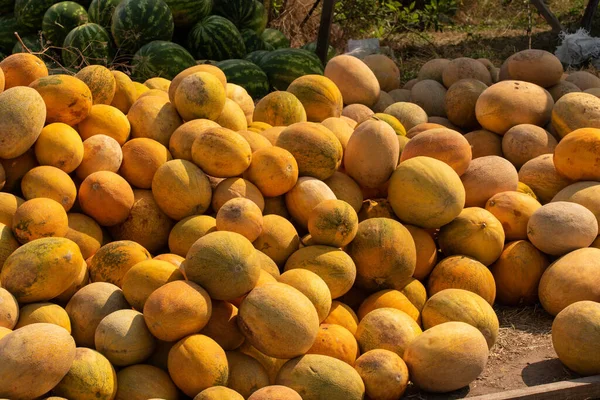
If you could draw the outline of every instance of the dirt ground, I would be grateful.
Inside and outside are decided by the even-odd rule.
[[[456,399],[483,395],[578,378],[575,374],[564,367],[558,359],[552,347],[551,334],[552,317],[545,312],[539,305],[534,307],[514,308],[495,307],[500,323],[500,333],[496,344],[491,350],[490,357],[486,368],[480,377],[467,388],[455,392],[442,395],[435,395],[423,393],[413,389],[407,392],[406,398],[423,400]]]

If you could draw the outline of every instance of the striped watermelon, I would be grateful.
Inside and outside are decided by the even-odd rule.
[[[245,58],[245,60],[249,61],[257,65],[260,65],[260,62],[262,58],[266,55],[270,53],[270,51],[264,50],[257,50],[259,51],[254,51],[248,54]]]
[[[303,49],[278,49],[266,55],[260,60],[259,65],[267,75],[272,88],[275,90],[287,90],[288,86],[296,79],[302,76],[314,74],[322,75],[324,71],[323,65],[315,54]]]
[[[310,51],[316,54],[317,47],[317,43],[316,41],[304,45],[302,48],[303,49]],[[327,57],[328,62],[330,60],[337,55],[337,50],[336,52],[335,48],[330,45],[329,45]]]
[[[114,12],[111,29],[115,42],[120,48],[122,55],[132,55],[144,45],[155,40],[164,40],[169,41],[172,39],[174,28],[173,16],[171,10],[163,0],[124,0],[115,8]]]
[[[290,40],[280,31],[276,29],[271,28],[267,28],[262,32],[261,37],[265,42],[271,45],[275,49],[286,48],[290,48]]]
[[[18,22],[22,25],[33,30],[37,30],[41,27],[44,15],[48,9],[54,4],[60,2],[60,0],[16,0],[15,3],[14,12]]]
[[[165,0],[165,1],[172,11],[176,28],[184,29],[188,29],[190,28],[204,18],[210,15],[213,7],[213,0]]]
[[[88,23],[75,28],[67,35],[63,44],[62,57],[65,68],[66,67],[76,68],[93,64],[107,65],[113,61],[114,53],[110,36],[106,30],[99,25],[92,23]]]
[[[42,24],[42,30],[45,37],[53,46],[61,46],[68,33],[73,29],[88,22],[88,15],[86,9],[79,4],[72,1],[65,1],[53,5],[45,13]]]
[[[29,33],[31,33],[31,29],[26,28],[19,24],[13,14],[6,15],[0,16],[0,51],[6,54],[11,54],[13,48],[17,42],[17,39],[13,32],[18,32],[22,38]]]
[[[272,46],[263,41],[261,37],[254,30],[246,29],[240,32],[243,38],[246,50],[249,53],[261,50],[266,50],[271,51],[275,49]]]
[[[246,53],[244,42],[240,33],[232,22],[220,16],[213,15],[206,18],[196,24],[189,34],[188,39],[188,48],[192,54],[198,59],[204,59],[220,61],[230,59],[238,59],[243,57]]]
[[[265,96],[269,93],[269,82],[266,74],[256,65],[249,61],[238,59],[233,59],[220,62],[217,65],[225,74],[229,83],[236,84],[245,88],[250,95],[255,99],[259,99]]]
[[[13,13],[15,0],[0,0],[0,15],[3,15]]]
[[[132,73],[133,79],[143,82],[154,77],[162,77],[171,80],[182,71],[192,66],[196,65],[196,61],[186,49],[179,45],[171,42],[161,41],[153,41],[143,46],[135,55],[132,62],[133,69]]]
[[[265,29],[267,21],[267,14],[262,2],[255,0],[215,0],[214,10],[215,14],[219,15],[228,19],[234,23],[240,30],[247,29],[252,29],[256,31],[260,34]]]
[[[111,29],[112,20],[112,16],[116,7],[123,0],[92,0],[92,1],[88,10],[89,20],[90,22],[95,23],[101,26],[107,30]]]

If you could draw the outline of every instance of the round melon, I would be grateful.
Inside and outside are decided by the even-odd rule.
[[[542,128],[534,125],[523,124],[515,126],[507,131],[502,140],[502,150],[505,158],[509,160],[519,170],[526,162],[543,154],[553,154],[558,142],[553,136]]]
[[[388,199],[395,213],[401,221],[424,228],[438,228],[450,222],[459,215],[465,204],[465,190],[456,172],[449,166],[441,161],[427,157],[415,157],[400,164],[392,176],[390,183]]]
[[[180,280],[184,280],[184,277],[179,268],[165,261],[151,260],[147,260],[138,263],[128,270],[123,277],[121,286],[126,299],[131,306],[139,311],[143,311],[144,305],[149,297],[153,292],[171,281]]]
[[[410,343],[422,333],[421,329],[414,319],[402,311],[392,308],[381,308],[370,312],[365,317],[361,319],[355,335],[362,353],[377,349],[382,349],[391,351],[403,357],[406,350]]]
[[[592,301],[580,301],[569,306],[559,313],[553,323],[552,328],[552,338],[553,346],[561,362],[570,369],[581,375],[586,376],[597,375],[600,371],[600,359],[598,345],[599,341],[598,337],[600,330],[599,324],[600,310],[600,304]]]
[[[261,210],[253,201],[245,198],[235,198],[226,202],[219,210],[216,217],[216,230],[234,232],[240,234],[252,242],[257,239],[262,231],[263,217]]]
[[[538,288],[540,280],[549,263],[547,256],[534,247],[531,243],[525,240],[521,240],[513,242],[507,243],[500,257],[490,268],[496,284],[497,299],[499,303],[510,306],[531,305],[536,303],[538,299]]]
[[[152,185],[152,180],[157,169],[163,164],[170,160],[171,156],[167,148],[157,141],[147,138],[137,138],[129,141],[122,147],[123,155],[123,159],[120,171],[121,175],[133,186],[143,189],[150,189]]]
[[[590,128],[586,128],[573,131],[563,138],[557,146],[554,155],[554,163],[558,173],[569,179],[576,181],[591,180],[595,181],[600,180],[600,173],[598,169],[600,165],[600,129]]]
[[[436,58],[428,61],[422,65],[418,72],[418,80],[432,79],[437,81],[443,84],[443,72],[445,68],[451,61],[447,59],[442,59]]]
[[[173,98],[176,107],[183,120],[188,121],[203,118],[215,120],[220,116],[224,108],[226,100],[226,93],[221,81],[209,72],[196,72],[184,78],[178,85]]]
[[[461,79],[449,87],[444,100],[445,113],[450,121],[459,127],[466,129],[473,129],[479,126],[476,116],[476,103],[482,93],[487,89],[487,85],[482,82],[475,79]]]
[[[167,400],[176,400],[180,397],[177,388],[167,373],[159,368],[150,365],[138,364],[121,369],[117,375],[117,383],[118,387],[116,399],[123,399],[140,400],[153,398]]]
[[[67,173],[73,172],[80,164],[83,159],[84,149],[82,140],[77,131],[65,124],[59,123],[54,123],[46,126],[42,131],[35,145],[35,149],[36,157],[40,165],[48,165],[58,168]]]
[[[133,190],[127,181],[120,176],[112,172],[106,171],[99,171],[90,175],[83,181],[79,190],[79,201],[83,211],[88,215],[94,218],[100,225],[107,226],[113,226],[124,222],[128,217],[135,201]]]
[[[292,269],[287,271],[277,278],[278,281],[293,287],[306,296],[313,304],[317,312],[320,322],[324,321],[329,314],[331,306],[331,294],[327,285],[324,280],[315,273],[309,270],[303,269]]]
[[[347,305],[339,301],[334,300],[331,305],[331,309],[329,314],[323,322],[325,324],[332,324],[339,325],[345,328],[354,335],[356,331],[358,324],[358,318],[353,310]]]
[[[105,135],[114,139],[122,146],[129,138],[131,131],[131,124],[124,113],[118,109],[109,105],[99,104],[93,106],[86,119],[79,123],[78,128],[80,135],[84,141],[95,135]]]
[[[425,279],[429,274],[436,264],[438,259],[438,255],[437,246],[429,232],[421,228],[410,225],[406,225],[406,227],[410,232],[415,244],[417,255],[417,261],[413,277],[420,279]]]
[[[320,180],[310,177],[302,177],[298,179],[297,183],[285,196],[286,205],[291,215],[298,224],[303,227],[307,227],[310,214],[313,209],[320,203],[325,200],[332,200],[336,199],[334,194],[328,186]]]
[[[240,106],[231,99],[227,98],[224,108],[220,116],[214,121],[223,127],[230,129],[237,132],[248,128],[246,116]]]
[[[131,126],[131,134],[133,138],[148,138],[156,141],[165,146],[169,145],[170,138],[174,132],[183,122],[174,106],[166,99],[156,96],[148,96],[140,99],[133,104],[128,113],[127,117]]]
[[[19,305],[17,301],[13,295],[4,288],[0,288],[0,327],[9,329],[10,330],[14,329],[18,321],[19,317]]]
[[[227,97],[232,100],[241,108],[244,113],[248,125],[254,122],[252,118],[255,106],[254,102],[252,98],[246,90],[246,89],[241,86],[231,83],[227,83],[226,90]]]
[[[591,73],[587,71],[574,71],[569,73],[565,80],[575,84],[583,91],[593,88],[600,88],[600,78]]]
[[[174,78],[172,80],[169,86],[166,88],[169,94],[169,98],[173,104],[175,101],[175,96],[177,89],[183,80],[189,76],[195,73],[200,72],[205,72],[211,74],[218,79],[221,84],[225,90],[227,84],[227,80],[225,75],[222,70],[217,67],[213,65],[207,64],[201,64],[186,69],[182,71]]]
[[[555,85],[560,82],[564,71],[561,61],[553,54],[543,50],[533,49],[527,49],[514,54],[507,59],[504,64],[504,68],[506,68],[506,78],[512,80],[519,80],[533,83],[542,87],[547,88]]]
[[[211,300],[212,310],[210,318],[208,322],[200,332],[201,334],[209,337],[219,344],[224,350],[229,351],[239,348],[245,340],[245,339],[237,323],[238,308],[231,303],[217,300]]]
[[[482,373],[487,363],[489,351],[485,338],[477,328],[463,322],[446,322],[427,330],[410,344],[406,350],[404,358],[409,369],[411,381],[418,387],[429,392],[440,393],[447,393],[461,388],[468,385]]]
[[[328,356],[311,354],[292,359],[282,367],[277,377],[276,384],[286,386],[296,391],[303,400],[316,400],[322,398],[333,400],[359,400],[364,398],[365,386],[360,376],[356,370],[342,361]]]
[[[397,119],[407,131],[422,123],[428,122],[428,117],[426,112],[418,105],[408,102],[398,102],[393,104],[384,110],[384,113],[391,115]]]
[[[515,191],[518,185],[519,177],[515,168],[509,161],[497,156],[487,156],[475,159],[470,164],[468,169],[461,177],[462,183],[466,192],[466,199],[465,206],[470,207],[484,207],[487,201],[496,194],[507,191]]]
[[[358,318],[361,320],[372,311],[384,308],[391,308],[399,310],[405,313],[420,325],[420,313],[407,297],[397,290],[383,290],[373,294],[365,299],[360,306],[358,310]]]
[[[399,142],[393,129],[389,125],[382,121],[369,120],[360,125],[353,133],[348,142],[344,156],[344,164],[347,174],[357,182],[362,187],[375,188],[386,182],[390,177],[398,164],[399,150]]]
[[[325,69],[324,75],[335,83],[340,90],[345,104],[362,104],[368,107],[373,106],[378,100],[381,88],[376,76],[366,63],[357,58],[347,55],[341,55],[335,57],[328,62]]]
[[[376,113],[382,113],[390,106],[396,102],[390,95],[386,92],[381,91],[379,99],[376,104],[372,106],[372,110]]]
[[[465,134],[464,136],[471,146],[472,154],[472,159],[488,156],[496,156],[503,157],[502,148],[502,137],[492,132],[485,130],[478,130]]]
[[[527,225],[531,216],[541,207],[541,204],[535,199],[528,195],[514,191],[505,191],[497,194],[491,197],[486,204],[485,209],[495,216],[502,225],[507,240],[522,240],[527,239]]]
[[[269,140],[265,137],[255,132],[247,130],[243,130],[236,132],[241,136],[247,141],[250,146],[252,153],[254,153],[259,150],[273,146]]]
[[[229,232],[212,232],[197,240],[187,253],[185,265],[185,273],[188,279],[200,285],[216,300],[232,300],[245,294],[254,288],[258,280],[261,270],[259,260],[255,255],[252,243],[240,234]],[[227,285],[222,284],[227,281]]]
[[[304,107],[307,115],[307,120],[311,122],[321,122],[330,117],[340,117],[343,107],[343,101],[341,92],[333,81],[326,77],[318,75],[305,75],[293,81],[290,85],[287,90],[298,98]]]
[[[294,155],[284,148],[280,147],[270,146],[253,152],[251,164],[244,174],[246,178],[257,186],[261,193],[265,196],[273,197],[283,195],[292,189],[297,182],[299,172],[298,163]],[[319,132],[315,131],[315,133],[319,134],[323,132]],[[325,134],[321,135],[328,138]]]
[[[318,204],[311,212],[308,221],[308,229],[315,243],[335,247],[344,247],[350,243],[356,235],[358,228],[358,216],[352,207],[346,202],[339,200],[326,200]]]
[[[263,216],[263,229],[260,235],[253,243],[254,247],[267,255],[278,265],[283,266],[291,255],[299,249],[300,240],[295,227],[285,218],[275,214]]]
[[[560,138],[563,138],[573,131],[583,128],[600,128],[600,98],[588,93],[569,93],[560,98],[556,103],[552,111],[552,125]]]
[[[423,80],[416,83],[411,89],[411,102],[418,105],[426,112],[428,116],[436,116],[445,117],[446,115],[445,100],[447,89],[440,83],[434,80]]]
[[[194,397],[194,400],[242,400],[245,398],[234,390],[223,386],[213,386],[215,387],[210,387],[204,390]]]
[[[51,303],[34,303],[32,304],[28,304],[22,307],[19,311],[19,320],[17,324],[14,328],[16,330],[26,326],[38,323],[47,323],[56,325],[61,327],[71,334],[71,326],[68,314],[63,308],[58,305]]]
[[[70,370],[76,355],[76,349],[74,340],[65,329],[52,324],[41,323],[27,326],[4,337],[0,342],[0,375],[4,378],[0,387],[0,396],[13,399],[24,398],[36,398],[40,397],[55,387]]]
[[[137,92],[132,80],[127,75],[120,71],[113,70],[112,73],[116,83],[116,87],[114,96],[110,105],[119,110],[126,115],[138,96]]]
[[[152,185],[152,193],[156,202],[162,211],[171,218],[178,221],[186,217],[193,215],[199,215],[204,213],[210,205],[212,192],[208,179],[202,170],[195,165],[188,161],[182,160],[172,160],[165,163],[158,168],[153,178]]]
[[[390,97],[393,99],[394,103],[401,102],[408,102],[410,101],[410,97],[411,91],[406,89],[396,89],[389,92]]]
[[[23,52],[11,55],[7,57],[0,62],[0,68],[3,72],[5,84],[4,89],[7,90],[19,86],[28,86],[33,82],[40,78],[48,76],[48,70],[44,62],[38,57],[29,53]]]
[[[231,351],[226,353],[229,369],[229,378],[227,386],[231,389],[240,394],[246,399],[256,391],[269,385],[269,376],[267,371],[260,363],[252,357],[243,353],[235,351]]]
[[[552,200],[552,202],[561,201],[565,201],[579,204],[585,207],[593,213],[598,221],[600,221],[600,184],[597,182],[589,181],[587,182],[579,182],[571,185],[560,191]]]
[[[359,353],[358,344],[353,334],[343,327],[338,325],[322,324],[312,347],[308,350],[307,354],[320,354],[338,359],[353,366]]]
[[[488,268],[480,262],[467,256],[458,255],[456,256],[451,256],[438,263],[429,278],[427,290],[430,297],[446,289],[461,289],[470,291],[485,299],[492,306],[496,296],[496,291],[495,282],[492,274]]]
[[[382,54],[373,54],[364,58],[363,61],[374,73],[379,83],[379,85],[382,91],[389,92],[400,88],[400,71],[395,62],[390,58]]]
[[[38,91],[46,105],[46,123],[61,122],[73,126],[84,120],[88,115],[92,107],[92,93],[85,83],[74,77],[67,75],[54,75],[50,77],[42,77],[31,83],[30,87]]]
[[[60,169],[52,166],[41,166],[32,169],[24,175],[21,184],[21,189],[25,198],[29,200],[39,198],[45,198],[54,200],[58,203],[68,212],[72,207],[76,199],[77,191],[75,184],[68,174]]]
[[[121,147],[117,141],[111,137],[104,135],[97,135],[91,137],[83,142],[84,152],[82,161],[75,172],[77,177],[81,180],[85,180],[88,176],[96,172],[103,171],[118,172],[122,163],[123,155]]]
[[[217,177],[224,178],[237,176],[243,173],[250,165],[252,158],[252,154],[249,144],[239,135],[233,131],[225,128],[211,128],[198,135],[194,141],[191,152],[193,161],[206,173],[212,176]]]
[[[187,253],[195,241],[209,233],[216,230],[216,219],[210,216],[199,215],[197,216],[191,216],[183,219],[176,224],[170,232],[168,241],[170,250],[174,253],[180,256],[185,257]]]
[[[307,122],[307,114],[300,100],[292,93],[280,91],[276,91],[267,95],[259,101],[256,105],[253,116],[253,121],[266,123],[274,127],[279,126],[288,126],[298,122]]]
[[[114,284],[121,287],[123,276],[135,265],[140,262],[151,259],[151,257],[147,250],[136,242],[124,240],[125,241],[117,241],[109,243],[100,248],[94,256],[90,265],[90,277],[93,282],[106,282]]]
[[[443,67],[442,76],[443,84],[448,88],[461,79],[465,79],[469,78],[478,80],[489,86],[493,83],[492,82],[490,73],[483,64],[474,59],[465,57],[453,59]]]
[[[427,291],[424,285],[418,280],[413,278],[400,292],[406,296],[421,313],[427,299]]]
[[[536,248],[549,255],[560,256],[576,250],[590,246],[598,235],[598,222],[593,213],[586,208],[576,203],[558,201],[547,204],[535,211],[528,221],[527,234],[529,239]]]
[[[545,154],[537,157],[525,163],[519,171],[519,181],[530,187],[537,196],[539,201],[544,204],[549,202],[562,190],[573,183],[571,180],[563,176],[557,172],[553,159],[553,155],[549,154]]]
[[[581,92],[578,86],[570,82],[562,80],[560,82],[553,86],[547,89],[553,98],[556,103],[561,98],[567,94],[577,92]]]
[[[334,193],[337,199],[344,201],[350,205],[357,213],[361,210],[363,201],[363,195],[359,185],[351,178],[346,173],[337,172],[326,180],[324,182]]]
[[[214,191],[212,202],[213,211],[218,212],[225,203],[235,198],[245,198],[254,202],[259,208],[262,211],[265,205],[265,200],[259,189],[251,182],[245,179],[239,178],[229,178],[220,182]]]
[[[349,118],[359,124],[369,119],[374,115],[374,111],[368,107],[364,105],[360,104],[352,104],[347,106],[343,108],[342,116]]]
[[[394,400],[402,397],[408,386],[409,378],[409,372],[405,362],[396,353],[383,349],[374,349],[363,354],[355,362],[354,367],[361,377],[365,385],[366,390],[366,394],[369,398],[385,400]]]
[[[303,400],[298,393],[292,389],[285,386],[277,385],[271,385],[258,390],[251,395],[247,400],[271,400],[279,398],[289,400]],[[233,400],[238,400],[236,399],[230,399]]]
[[[91,65],[83,68],[74,76],[82,81],[87,85],[91,92],[94,105],[99,104],[110,105],[115,95],[116,87],[116,82],[115,78],[108,68],[100,65]]]

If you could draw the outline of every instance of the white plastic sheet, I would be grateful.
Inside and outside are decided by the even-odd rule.
[[[555,54],[563,64],[570,65],[580,65],[590,60],[591,60],[596,68],[596,64],[600,64],[600,38],[592,37],[589,34],[585,29],[581,28],[574,33],[570,33],[562,32],[559,37],[562,43],[556,49]]]

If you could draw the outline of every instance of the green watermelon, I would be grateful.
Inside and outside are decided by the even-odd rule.
[[[260,62],[263,57],[270,53],[270,51],[264,50],[257,50],[259,51],[254,51],[248,54],[245,58],[245,60],[249,61],[257,65],[260,65]]]
[[[290,40],[280,31],[276,29],[271,28],[267,28],[262,32],[261,37],[264,41],[274,47],[274,49],[286,48],[290,48]]]
[[[60,0],[16,0],[14,10],[15,16],[20,24],[33,30],[38,30],[42,25],[44,15],[48,9],[54,4],[60,2]]]
[[[0,0],[0,15],[3,15],[13,13],[15,0]]]
[[[287,90],[288,86],[297,78],[306,75],[315,74],[322,75],[324,71],[323,65],[315,54],[303,49],[278,49],[264,56],[258,64],[268,76],[271,87],[275,90]]]
[[[72,1],[64,1],[54,5],[47,10],[44,16],[42,24],[42,30],[45,37],[53,46],[61,46],[68,33],[73,29],[88,22],[88,15],[86,9],[79,4]]]
[[[175,27],[181,29],[189,29],[204,18],[210,15],[213,7],[213,0],[165,0],[165,1],[172,11],[174,19]]]
[[[197,59],[206,59],[220,61],[228,59],[238,59],[243,57],[246,53],[244,42],[240,33],[232,22],[220,16],[213,15],[203,19],[190,31],[188,38],[188,48],[192,54]]]
[[[261,50],[266,50],[271,51],[275,49],[272,46],[263,41],[261,37],[254,30],[248,29],[244,29],[241,33],[247,52],[249,53]]]
[[[310,51],[316,54],[317,47],[317,43],[316,41],[304,45],[302,48],[303,49]],[[330,45],[329,45],[327,57],[328,62],[330,60],[337,55],[337,50],[336,52],[335,48]]]
[[[179,45],[171,42],[161,41],[153,41],[143,46],[135,55],[132,62],[133,69],[132,74],[133,78],[142,82],[154,77],[162,77],[171,80],[182,71],[197,64],[196,61],[186,49]]]
[[[254,99],[259,99],[265,96],[269,93],[269,83],[268,78],[264,71],[259,67],[253,63],[245,60],[237,59],[233,59],[219,62],[217,65],[225,74],[228,82],[244,87]]]
[[[90,22],[95,23],[101,26],[107,30],[111,29],[112,20],[112,16],[116,7],[123,0],[93,0],[90,5],[88,10],[89,20]]]
[[[92,23],[88,23],[75,28],[67,35],[63,44],[62,55],[63,62],[65,67],[78,68],[83,66],[95,64],[108,65],[113,61],[114,53],[110,36],[106,30],[99,25]]]
[[[23,44],[32,52],[37,53],[42,52],[46,45],[46,41],[39,35],[29,35],[21,37]],[[12,54],[27,52],[23,47],[21,43],[17,41],[12,50]]]
[[[133,56],[143,45],[156,40],[162,40],[171,41],[173,36],[174,28],[173,16],[171,11],[167,4],[162,0],[123,0],[114,10],[111,29],[115,42],[120,48],[121,55],[129,55]]]
[[[11,14],[0,16],[0,50],[6,54],[11,54],[13,47],[17,43],[17,39],[13,32],[18,32],[20,35],[22,37],[28,34],[32,30],[24,28],[17,22],[16,18]]]
[[[261,1],[255,0],[215,0],[214,9],[214,13],[226,18],[234,23],[240,30],[247,29],[252,29],[256,31],[260,34],[265,29],[267,22],[267,13]]]

